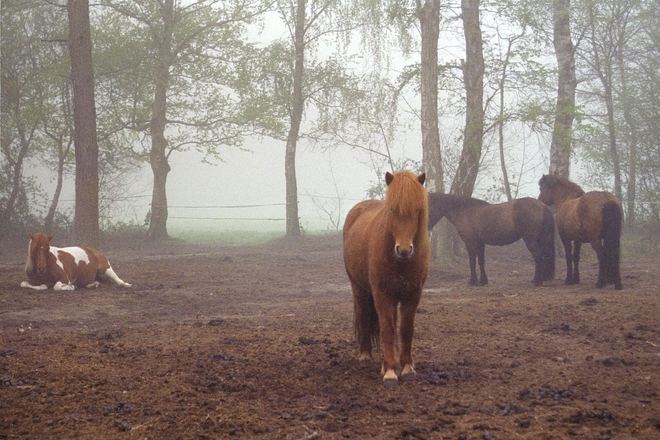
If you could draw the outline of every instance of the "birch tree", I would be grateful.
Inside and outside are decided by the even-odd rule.
[[[351,8],[339,0],[298,0],[292,1],[278,0],[277,10],[287,29],[291,50],[291,74],[290,92],[285,103],[289,119],[284,160],[286,195],[286,237],[296,237],[302,234],[298,214],[298,190],[296,170],[296,154],[301,134],[304,112],[311,103],[320,114],[319,121],[314,129],[319,137],[324,133],[333,132],[336,136],[340,130],[332,129],[325,121],[333,118],[331,108],[337,106],[343,114],[342,118],[351,113],[349,109],[337,104],[352,101],[351,93],[359,94],[354,80],[341,63],[341,57],[325,59],[318,59],[319,47],[324,44],[332,46],[332,41],[323,38],[335,34],[340,41],[348,42],[350,33],[354,28],[354,18],[350,15]]]
[[[429,192],[444,192],[444,178],[439,131],[438,110],[438,47],[440,11],[440,0],[428,0],[423,5],[417,0],[417,13],[420,22],[421,40],[421,61],[420,65],[421,125],[423,160],[423,167],[427,176],[426,187]]]
[[[576,84],[574,50],[570,30],[570,0],[553,0],[553,41],[558,68],[557,87],[557,99],[555,113],[555,119],[550,150],[550,158],[549,173],[569,178],[572,124],[574,120]]]

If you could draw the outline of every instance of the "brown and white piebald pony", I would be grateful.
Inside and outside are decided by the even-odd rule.
[[[77,287],[95,288],[99,286],[100,282],[111,281],[122,287],[128,287],[132,285],[125,282],[117,276],[106,257],[97,250],[92,248],[70,247],[60,248],[50,245],[53,235],[48,236],[42,233],[30,234],[27,263],[25,268],[28,280],[21,283],[21,287],[30,288],[36,290],[44,290],[51,287],[55,290],[73,290]]]

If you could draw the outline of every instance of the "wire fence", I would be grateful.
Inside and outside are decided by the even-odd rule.
[[[282,222],[286,221],[285,211],[286,203],[253,203],[251,204],[227,204],[223,205],[179,204],[168,205],[169,214],[167,218],[171,220],[194,221],[220,221],[259,222]],[[299,219],[304,222],[338,222],[337,218],[343,217],[353,204],[364,199],[344,198],[338,199],[337,197],[300,194],[298,203],[299,207]],[[271,210],[267,215],[258,216],[200,215],[187,214],[191,212],[206,210],[228,210],[232,211],[241,210],[252,210],[256,209],[267,210],[271,208],[282,208],[281,215],[277,214],[273,215]],[[148,212],[151,207],[150,203],[138,202],[139,199],[150,199],[152,194],[143,194],[141,195],[125,196],[111,202],[109,204],[124,203],[131,205],[133,210],[138,211]],[[637,199],[636,205],[647,207],[656,206],[655,203]],[[74,204],[75,200],[64,199],[59,202]],[[300,209],[302,205],[305,209]]]
[[[286,203],[276,203],[224,204],[168,204],[168,220],[197,221],[229,221],[252,222],[282,222],[286,221],[285,211]],[[330,216],[339,217],[345,215],[350,207],[362,199],[344,198],[340,200],[336,197],[305,194],[300,194],[298,203],[299,207],[299,217],[301,221],[320,221],[331,222]],[[135,212],[147,212],[151,209],[151,205],[142,201],[152,198],[151,194],[141,194],[143,195],[122,196],[106,203],[115,207],[121,203],[128,205]],[[202,211],[234,211],[250,212],[255,210],[268,211],[264,214],[251,216],[215,215]],[[76,201],[72,199],[61,199],[60,203],[73,205]],[[104,204],[104,200],[100,200],[100,204]]]

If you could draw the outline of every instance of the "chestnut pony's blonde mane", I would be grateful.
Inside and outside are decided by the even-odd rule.
[[[414,218],[419,217],[420,222],[419,226],[421,230],[426,231],[428,222],[428,199],[426,190],[418,180],[418,176],[409,171],[400,171],[393,174],[393,178],[387,188],[385,203],[386,208],[400,216],[406,218]]]

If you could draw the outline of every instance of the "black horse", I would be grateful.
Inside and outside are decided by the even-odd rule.
[[[513,200],[505,203],[493,204],[474,198],[438,193],[429,193],[429,230],[444,216],[455,226],[468,251],[471,275],[468,285],[486,285],[488,281],[485,270],[485,245],[503,246],[514,243],[522,237],[535,262],[535,273],[532,282],[536,287],[543,281],[554,279],[555,269],[555,249],[554,244],[555,224],[551,210],[543,203],[536,199],[527,197]],[[476,262],[478,256],[481,277],[476,277]]]

